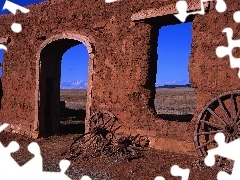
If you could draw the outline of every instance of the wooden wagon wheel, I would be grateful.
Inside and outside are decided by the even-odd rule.
[[[81,155],[84,157],[87,156],[86,152],[89,152],[86,150],[93,148],[91,147],[95,146],[95,141],[94,143],[95,139],[94,134],[90,134],[90,132],[87,133],[82,135],[81,135],[73,141],[73,142],[70,147],[70,149],[71,157],[68,159],[72,159],[77,157]],[[89,135],[88,137],[86,136]]]
[[[218,145],[214,139],[215,134],[222,132],[225,136],[225,142],[228,143],[240,137],[240,117],[239,119],[240,111],[240,90],[236,90],[224,93],[217,97],[211,100],[203,109],[200,113],[197,119],[196,126],[195,124],[194,139],[195,147],[199,156],[202,158],[205,158],[209,149],[216,148]],[[223,161],[223,157],[217,157],[217,165],[221,165]]]
[[[109,139],[113,135],[115,131],[119,129],[121,125],[119,123],[117,120],[116,116],[110,112],[105,110],[101,110],[103,111],[99,111],[91,115],[90,119],[89,117],[87,124],[88,122],[90,126],[89,130],[90,132],[94,132],[96,134],[101,134],[102,138],[105,139]]]
[[[117,119],[111,112],[107,111],[99,111],[90,116],[87,123],[89,123],[90,127],[88,132],[80,136],[74,140],[70,147],[71,158],[75,158],[81,155],[84,157],[94,156],[95,155],[101,151],[101,148],[105,142],[106,142],[114,136],[114,132],[119,129],[121,125],[117,123]]]

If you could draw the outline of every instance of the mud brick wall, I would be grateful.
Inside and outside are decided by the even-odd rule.
[[[233,13],[240,10],[239,9],[240,2],[226,1],[227,7],[227,11],[223,13],[217,13],[215,9],[215,3],[210,3],[210,8],[208,13],[203,16],[199,16],[195,17],[193,25],[193,31],[192,35],[193,40],[192,47],[191,56],[189,64],[189,71],[192,85],[195,89],[197,106],[196,105],[195,118],[192,119],[194,120],[206,104],[212,99],[216,97],[225,92],[236,90],[240,89],[238,74],[238,68],[233,69],[230,67],[230,63],[229,56],[225,56],[224,58],[218,58],[216,54],[216,48],[219,46],[228,46],[227,35],[221,31],[226,28],[229,27],[233,29],[233,36],[235,40],[240,39],[239,28],[240,30],[240,25],[233,20]],[[237,58],[239,58],[240,52],[236,47],[233,51],[233,55]]]
[[[182,140],[192,141],[193,127],[196,118],[199,112],[211,98],[222,92],[234,89],[239,89],[239,80],[237,76],[237,70],[230,68],[228,58],[218,59],[215,54],[215,48],[220,45],[227,45],[226,36],[220,31],[230,25],[236,33],[239,28],[236,23],[233,23],[232,15],[240,3],[227,0],[228,11],[221,14],[217,13],[213,3],[207,3],[207,12],[205,16],[197,15],[193,21],[193,37],[191,57],[189,63],[190,78],[195,90],[197,98],[197,106],[193,120],[189,123],[167,122],[157,118],[154,106],[156,74],[158,29],[162,26],[179,23],[171,14],[176,13],[175,1],[171,0],[167,1],[157,0],[142,1],[128,0],[107,4],[102,0],[79,0],[63,1],[51,1],[28,6],[30,13],[26,14],[19,13],[15,15],[0,15],[0,38],[10,37],[11,42],[7,41],[8,52],[4,54],[2,83],[3,87],[3,95],[0,113],[0,121],[15,124],[31,124],[30,133],[41,136],[45,134],[44,109],[46,105],[46,97],[44,93],[46,89],[46,78],[50,76],[57,79],[60,73],[59,64],[62,54],[71,47],[79,43],[84,43],[89,51],[89,70],[87,106],[86,107],[88,116],[98,110],[108,110],[114,113],[122,123],[125,131],[138,132],[152,136],[160,136]],[[54,84],[55,91],[54,107],[53,111],[56,115],[52,123],[52,133],[57,133],[58,127],[59,104],[57,104],[59,85],[59,79]],[[22,24],[23,28],[22,32],[18,34],[13,33],[10,28],[14,21]],[[187,2],[193,9],[200,6],[199,1],[193,0]],[[131,17],[135,14],[135,22]]]

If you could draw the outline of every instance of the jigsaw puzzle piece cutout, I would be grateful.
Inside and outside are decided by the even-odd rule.
[[[216,155],[230,159],[234,161],[234,163],[232,173],[231,175],[223,171],[220,171],[217,176],[217,179],[220,180],[224,180],[226,179],[231,180],[235,180],[239,179],[240,175],[240,170],[239,172],[240,166],[240,161],[238,153],[239,153],[240,147],[240,143],[239,139],[237,139],[229,143],[225,143],[225,137],[223,133],[217,133],[214,138],[217,143],[218,143],[218,147],[213,149],[208,150],[208,154],[205,158],[204,161],[207,166],[213,166],[215,163],[215,157]]]
[[[7,147],[4,147],[0,141],[0,177],[3,179],[22,179],[26,180],[41,179],[51,179],[66,180],[70,180],[70,179],[65,173],[68,168],[70,165],[70,161],[66,160],[61,160],[59,164],[60,170],[62,171],[58,172],[43,172],[42,159],[41,153],[39,145],[35,142],[30,143],[28,146],[28,151],[34,155],[34,157],[21,167],[11,156],[11,153],[13,153],[19,150],[19,145],[16,141],[11,141]],[[0,126],[0,132],[1,132],[10,125],[7,123],[5,123]],[[82,180],[88,180],[86,178]]]
[[[0,162],[5,162],[5,163],[0,164],[0,172],[5,173],[6,173],[10,170],[9,169],[17,170],[20,167],[16,161],[12,158],[11,153],[13,153],[19,150],[19,144],[17,142],[13,141],[9,143],[7,147],[4,147],[2,143],[0,143]],[[10,125],[7,123],[5,123],[0,126],[0,132],[1,132]]]
[[[60,173],[62,172],[42,172],[40,175],[41,179],[50,179],[65,180],[72,180],[65,174]]]
[[[217,11],[217,12],[221,13],[226,11],[227,7],[225,2],[223,1],[225,0],[216,0],[217,2],[215,8]],[[208,0],[210,1],[212,0]]]
[[[182,180],[188,180],[190,172],[190,170],[188,169],[183,169],[181,168],[177,165],[173,165],[171,168],[170,173],[171,171],[171,175],[176,176],[181,176],[182,178]],[[165,178],[161,176],[157,176],[154,180],[165,180]]]
[[[22,30],[22,25],[18,23],[13,23],[11,26],[12,31],[16,33],[20,33]]]
[[[1,44],[0,45],[0,49],[2,49],[6,51],[7,51],[7,47],[5,45]]]
[[[64,173],[62,174],[66,173],[66,172],[70,165],[70,161],[66,160],[62,160],[59,162],[59,166],[61,170],[61,173]]]
[[[174,15],[177,18],[182,22],[185,22],[187,17],[190,15],[194,15],[197,14],[203,15],[205,12],[204,8],[204,4],[202,3],[209,1],[213,1],[211,0],[200,0],[200,5],[201,9],[199,11],[191,12],[187,12],[188,6],[186,1],[185,0],[181,0],[176,3],[176,8],[179,13]],[[215,7],[218,12],[221,13],[225,11],[226,11],[227,7],[225,2],[223,1],[225,0],[216,0],[217,2]]]
[[[240,58],[234,58],[232,52],[232,50],[236,47],[240,47],[240,40],[234,40],[232,39],[233,35],[233,31],[232,29],[228,27],[229,28],[225,28],[222,32],[226,33],[228,42],[228,47],[222,46],[217,47],[216,50],[216,55],[221,58],[227,55],[229,56],[230,62],[230,67],[233,68],[240,68]],[[238,73],[238,77],[240,78],[240,70]]]
[[[229,174],[223,171],[220,171],[217,175],[217,179],[220,180],[239,180],[240,174],[240,170],[239,172],[240,165],[239,160],[236,160],[234,163],[233,170],[232,168],[232,172],[233,173]]]
[[[20,167],[18,163],[12,158],[11,153],[13,153],[19,150],[19,144],[17,142],[13,141],[12,142],[11,141],[7,147],[4,147],[1,142],[0,145],[0,162],[3,162],[1,163],[0,164],[0,172],[1,178],[4,177],[4,179],[13,179],[17,177],[20,171]]]
[[[217,179],[220,180],[231,180],[231,175],[223,171],[220,171],[217,175]]]
[[[111,3],[116,2],[121,0],[105,0],[105,3]]]
[[[204,161],[207,166],[213,166],[215,163],[215,155],[219,155],[219,156],[227,158],[235,161],[236,160],[238,159],[238,152],[240,148],[240,143],[239,139],[237,139],[229,143],[226,143],[225,141],[225,137],[223,133],[217,133],[214,137],[215,141],[218,143],[218,147],[217,147],[213,149],[208,150],[208,154],[205,158]]]
[[[21,167],[22,171],[27,172],[38,173],[43,171],[43,162],[40,149],[39,145],[35,142],[33,142],[28,145],[28,151],[35,156]]]
[[[236,23],[240,23],[240,11],[238,11],[234,13],[233,18]]]
[[[88,176],[84,175],[85,176],[81,176],[83,177],[79,180],[93,180]]]
[[[4,5],[2,9],[5,10],[7,9],[8,10],[15,15],[16,15],[17,10],[19,10],[23,13],[27,13],[31,11],[30,10],[21,6],[18,5],[7,0],[6,0]],[[16,33],[18,33],[22,31],[22,25],[18,23],[13,23],[11,26],[12,31]]]
[[[65,180],[71,180],[65,173],[68,168],[70,165],[70,161],[66,160],[61,160],[59,164],[60,170],[62,171],[58,172],[42,172],[44,171],[38,172],[38,173],[41,178],[42,179],[47,178],[45,179],[50,179]]]
[[[66,180],[70,180],[70,179],[65,173],[66,171],[70,165],[70,161],[66,160],[61,160],[59,164],[59,166],[61,171],[59,172],[44,172],[43,169],[43,162],[39,145],[35,142],[31,142],[28,147],[28,151],[34,155],[34,157],[21,167],[21,172],[20,174],[22,179],[33,180],[31,179],[36,179],[36,177],[40,177],[42,179],[51,179]],[[30,174],[28,173],[31,172]]]
[[[2,9],[3,10],[8,10],[15,15],[16,15],[17,10],[19,10],[23,13],[27,13],[31,11],[30,10],[26,8],[23,7],[11,2],[8,0],[6,0],[4,5]]]
[[[189,14],[190,16],[190,13],[187,13],[187,10],[188,6],[186,1],[178,1],[176,4],[176,8],[179,13],[175,15],[173,15],[181,21],[181,22],[185,22],[186,19]]]
[[[0,38],[0,51],[2,49],[6,51],[7,51],[7,46],[6,45],[11,42],[10,38],[8,37],[2,37],[4,38]],[[7,124],[7,123],[3,123],[6,124]],[[3,127],[5,127],[4,125]],[[9,125],[10,124],[8,124],[8,125]]]
[[[210,150],[208,150],[208,155],[205,157],[204,162],[206,165],[211,167],[214,166],[215,162],[215,155],[216,155],[222,151],[218,149],[224,147],[225,147],[226,143],[225,142],[225,137],[223,133],[218,133],[214,136],[214,140],[218,143],[218,147]]]
[[[181,168],[177,165],[173,165],[171,168],[171,174],[174,176],[181,176],[182,178],[182,180],[188,180],[190,172],[190,170],[188,169],[183,169]]]
[[[7,123],[3,123],[0,127],[0,132],[1,132],[9,126],[9,124]],[[1,47],[1,43],[0,46]],[[1,49],[2,48],[0,48],[0,49]]]
[[[156,176],[154,180],[165,180],[165,178],[161,176],[157,176],[157,178]]]

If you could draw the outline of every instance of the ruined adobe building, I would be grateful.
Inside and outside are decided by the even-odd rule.
[[[87,116],[98,110],[108,110],[114,113],[122,123],[125,131],[135,133],[139,132],[152,138],[151,147],[168,149],[173,148],[183,152],[193,152],[193,135],[195,120],[206,103],[221,93],[240,88],[239,78],[237,76],[238,69],[230,68],[228,57],[218,58],[214,52],[219,45],[228,46],[226,35],[222,31],[226,26],[233,29],[235,39],[240,39],[239,25],[233,21],[233,14],[240,6],[240,2],[226,0],[227,10],[223,13],[218,13],[215,9],[215,2],[205,2],[206,15],[189,16],[187,21],[193,21],[192,30],[192,48],[189,63],[189,70],[191,83],[195,89],[197,104],[194,116],[191,122],[168,122],[157,118],[154,106],[157,59],[157,44],[159,27],[168,25],[182,23],[172,15],[178,12],[175,7],[176,0],[165,1],[161,0],[149,0],[145,1],[125,0],[108,4],[101,0],[76,0],[66,1],[57,2],[45,2],[25,7],[31,10],[26,14],[20,13],[0,16],[0,38],[4,38],[8,51],[4,54],[2,84],[3,95],[1,99],[0,121],[11,123],[11,131],[35,137],[42,137],[47,133],[54,134],[58,132],[59,116],[60,65],[62,55],[71,47],[82,42],[87,47],[89,55],[87,103]],[[188,0],[189,10],[195,11],[200,9],[199,0]],[[13,22],[21,23],[23,28],[20,34],[12,32],[10,27]],[[45,121],[50,117],[51,121]]]

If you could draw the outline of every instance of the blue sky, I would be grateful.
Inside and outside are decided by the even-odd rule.
[[[181,24],[162,27],[160,30],[158,40],[158,54],[157,73],[156,75],[157,79],[156,86],[166,84],[184,84],[189,83],[188,65],[190,53],[192,37],[191,36],[191,23],[183,23]],[[71,48],[63,55],[62,60],[62,72],[61,81],[69,82],[70,81],[78,81],[80,80],[87,81],[88,59],[88,53],[86,47],[82,44]],[[10,0],[10,1],[19,5],[24,6],[35,3],[41,2],[44,0]],[[0,62],[2,62],[3,56],[3,50],[0,50]],[[0,8],[2,8],[4,4],[5,0],[0,0]],[[2,13],[8,13],[8,11],[2,11]]]

